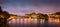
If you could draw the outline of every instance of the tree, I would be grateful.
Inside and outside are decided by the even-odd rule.
[[[45,21],[46,20],[48,20],[48,15],[46,13],[44,16]]]
[[[1,14],[3,14],[4,18],[8,19],[10,16],[8,12],[5,11]]]
[[[41,19],[44,19],[44,14],[40,13],[38,13],[39,17],[38,15],[38,19],[37,17],[39,24],[38,22],[38,27],[41,27],[41,22],[40,24]]]
[[[0,12],[2,12],[1,5],[0,7]]]
[[[4,22],[2,23],[4,27],[7,27],[7,20],[10,16],[8,12],[4,11],[1,10],[1,5],[0,8],[0,18],[1,22]],[[4,17],[1,17],[2,16]],[[0,27],[1,27],[1,26],[0,25]]]
[[[2,27],[3,23],[3,18],[1,16],[2,10],[0,5],[0,27]]]
[[[7,20],[10,16],[8,12],[4,11],[3,13],[4,19],[4,23],[7,27]]]
[[[53,13],[59,15],[60,15],[60,12],[55,12],[57,13]]]
[[[44,20],[45,18],[44,23],[44,27],[49,27],[48,22],[48,15],[46,14],[43,16],[45,17]]]

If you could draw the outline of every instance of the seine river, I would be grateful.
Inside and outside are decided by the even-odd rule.
[[[60,26],[60,19],[57,19],[49,18],[48,21],[46,21],[43,19],[13,19],[10,21],[9,22],[9,26],[12,27],[60,27],[59,24]]]

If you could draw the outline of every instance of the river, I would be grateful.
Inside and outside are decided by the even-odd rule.
[[[43,19],[38,19],[40,20],[36,19],[29,19],[25,18],[27,19],[13,19],[10,21],[9,22],[9,26],[12,27],[60,27],[60,19],[57,19],[49,18],[48,21],[46,21]]]

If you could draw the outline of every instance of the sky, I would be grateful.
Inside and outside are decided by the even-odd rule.
[[[26,14],[26,13],[30,14],[28,13],[33,13],[33,12],[37,13],[50,14],[57,12],[60,12],[60,0],[0,0],[0,6],[1,6],[3,11],[7,11],[9,14],[22,15]]]

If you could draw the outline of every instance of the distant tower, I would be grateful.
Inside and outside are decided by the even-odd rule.
[[[2,12],[1,5],[0,7],[0,12]]]

